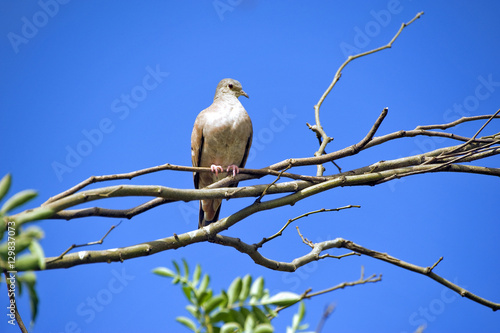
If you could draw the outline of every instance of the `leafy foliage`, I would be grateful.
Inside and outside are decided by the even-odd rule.
[[[8,215],[11,211],[21,206],[35,198],[37,196],[37,192],[33,190],[24,190],[14,194],[11,198],[7,199],[0,209],[0,220],[2,223],[0,230],[0,268],[4,271],[12,272],[23,271],[29,271],[20,275],[14,273],[16,277],[16,287],[19,292],[18,295],[21,295],[24,289],[27,289],[30,297],[31,315],[31,322],[34,323],[38,312],[38,298],[35,287],[36,285],[36,275],[29,270],[36,267],[45,268],[45,258],[43,250],[38,241],[44,236],[43,232],[39,227],[31,226],[25,229],[22,226],[24,223],[45,218],[53,214],[52,210],[43,208],[36,211],[26,213],[17,218],[13,218]],[[8,192],[11,186],[11,175],[7,174],[0,181],[0,201],[4,198]],[[5,281],[3,275],[0,279],[0,283]],[[23,252],[23,255],[18,255]]]
[[[289,292],[281,292],[271,296],[268,290],[264,288],[264,280],[262,276],[254,280],[250,275],[235,278],[227,289],[216,295],[209,286],[211,276],[202,273],[200,265],[196,265],[195,269],[191,277],[187,262],[182,260],[182,272],[179,264],[174,260],[173,264],[175,271],[165,267],[154,268],[153,273],[165,277],[172,278],[172,283],[180,285],[185,296],[189,303],[185,308],[195,320],[182,316],[176,317],[177,321],[196,333],[208,332],[219,333],[262,333],[275,332],[270,320],[278,316],[277,309],[294,305],[301,300],[301,295]],[[305,305],[300,301],[299,312],[293,316],[292,327],[287,327],[287,333],[294,333],[307,329],[308,325],[302,323],[305,313]]]

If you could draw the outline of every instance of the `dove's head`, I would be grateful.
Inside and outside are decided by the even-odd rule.
[[[231,95],[236,97],[237,98],[240,96],[244,96],[248,98],[249,97],[243,90],[240,82],[236,80],[228,78],[221,80],[217,86],[215,95],[214,100],[225,95]]]

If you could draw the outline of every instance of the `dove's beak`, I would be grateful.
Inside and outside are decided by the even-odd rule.
[[[248,94],[242,90],[240,92],[241,95],[246,97],[249,98]]]

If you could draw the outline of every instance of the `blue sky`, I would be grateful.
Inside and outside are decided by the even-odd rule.
[[[11,194],[30,187],[40,192],[33,206],[93,175],[122,173],[166,163],[190,165],[190,135],[196,114],[211,104],[218,80],[229,77],[239,80],[251,99],[241,101],[254,121],[254,148],[246,165],[251,168],[264,167],[287,158],[313,156],[318,141],[304,123],[314,123],[313,107],[351,50],[365,51],[386,44],[402,24],[424,10],[425,15],[405,30],[391,49],[354,61],[344,71],[340,81],[322,106],[322,125],[334,139],[327,151],[338,150],[361,140],[385,106],[390,112],[379,130],[379,135],[427,124],[444,123],[466,115],[492,114],[500,107],[499,4],[494,1],[376,1],[223,1],[226,10],[217,10],[213,1],[146,1],[140,2],[47,0],[24,2],[8,0],[0,3],[0,157],[0,174],[13,173]],[[365,256],[316,262],[292,274],[266,270],[231,248],[205,243],[117,264],[97,264],[37,273],[40,310],[34,332],[91,332],[184,331],[174,317],[187,314],[181,290],[150,271],[185,257],[192,266],[199,262],[212,279],[212,288],[217,292],[239,275],[264,276],[270,292],[318,290],[358,278],[362,264],[367,274],[384,274],[380,283],[349,288],[306,301],[308,322],[315,328],[327,303],[338,305],[322,332],[412,332],[421,324],[427,324],[427,332],[499,332],[499,314],[452,293],[430,279]],[[416,176],[374,187],[338,188],[284,208],[254,215],[223,233],[253,243],[276,232],[288,219],[312,210],[358,204],[363,208],[315,215],[298,221],[302,233],[314,242],[339,237],[425,267],[444,257],[435,272],[490,300],[500,302],[499,273],[498,178],[453,173]],[[121,223],[96,250],[131,245],[188,231],[197,227],[197,202],[165,205]],[[46,233],[41,243],[47,256],[57,256],[71,244],[98,240],[117,220],[95,217],[70,221],[50,220],[38,223]],[[344,170],[431,150],[454,142],[418,137],[399,140],[338,162]],[[309,251],[292,227],[262,250],[264,255],[287,262]],[[192,188],[192,177],[190,173],[163,172],[120,183]],[[253,200],[224,201],[220,217],[228,216]],[[101,201],[105,207],[124,208],[144,201],[135,198]],[[274,321],[278,332],[283,332],[296,309],[290,309]],[[455,128],[459,134],[473,136],[481,122]],[[21,314],[29,321],[27,298],[21,297]],[[0,321],[1,332],[16,332],[4,318]],[[498,133],[500,124],[493,121],[485,133]],[[499,157],[484,160],[482,165],[499,166]],[[314,167],[293,170],[313,175]],[[5,309],[8,297],[0,297],[0,307]],[[327,164],[327,174],[336,172]]]

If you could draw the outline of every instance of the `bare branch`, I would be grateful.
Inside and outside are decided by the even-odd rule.
[[[336,307],[335,304],[332,303],[327,306],[324,311],[320,321],[319,322],[316,329],[315,333],[319,333],[322,331],[324,324],[326,321],[334,311]]]
[[[47,263],[59,260],[63,258],[65,254],[66,254],[70,251],[75,248],[87,246],[94,245],[102,244],[104,240],[109,234],[110,232],[121,224],[121,220],[117,225],[113,225],[100,240],[77,245],[76,243],[72,245],[65,251],[59,256],[50,260],[49,262],[47,259]]]
[[[119,209],[110,209],[98,207],[94,207],[75,210],[64,210],[54,214],[50,219],[63,219],[68,220],[76,218],[80,218],[92,216],[96,216],[116,218],[125,218],[130,219],[135,216],[158,206],[168,203],[173,202],[173,200],[168,200],[161,198],[152,199],[145,203],[129,209],[117,210]]]
[[[441,260],[440,260],[430,267],[421,267],[398,259],[387,254],[367,249],[350,241],[343,241],[343,244],[339,247],[347,248],[360,253],[392,264],[417,273],[427,276],[457,293],[461,296],[488,307],[495,311],[500,309],[500,303],[495,303],[480,297],[453,283],[434,273],[433,270]]]
[[[422,15],[423,15],[423,12],[419,12],[413,19],[406,23],[403,23],[400,28],[394,36],[389,43],[381,47],[352,56],[349,56],[347,60],[340,66],[335,75],[333,80],[329,86],[323,94],[318,102],[314,107],[315,113],[316,131],[321,134],[322,142],[319,148],[314,155],[318,157],[324,154],[325,150],[327,144],[331,141],[328,136],[325,132],[321,124],[319,112],[322,104],[340,78],[342,74],[342,70],[352,61],[358,58],[381,51],[385,49],[391,48],[393,43],[401,33],[403,29],[412,23]],[[318,165],[317,176],[322,176],[324,169],[323,165]]]
[[[356,281],[350,282],[344,282],[336,286],[316,292],[312,293],[307,293],[307,295],[303,298],[310,298],[319,295],[331,292],[332,291],[345,288],[345,287],[352,286],[369,283],[373,283],[378,282],[382,280],[382,276],[380,273],[378,276],[374,274],[366,278],[364,276],[364,268],[365,267],[361,266],[361,274],[360,278]]]
[[[433,272],[432,271],[443,259],[443,257],[440,257],[432,266],[428,267],[427,266],[427,271],[429,272]]]
[[[448,157],[447,153],[456,150],[457,146],[442,148],[423,154],[387,161],[378,162],[372,165],[328,177],[325,177],[326,181],[314,184],[306,181],[298,181],[278,183],[271,186],[262,185],[234,188],[177,189],[161,186],[120,185],[88,190],[73,194],[45,205],[55,212],[54,218],[64,218],[68,219],[78,216],[90,216],[90,214],[101,214],[112,217],[127,218],[158,205],[179,200],[185,201],[220,198],[259,197],[267,187],[267,194],[287,193],[292,192],[294,193],[280,199],[278,206],[291,205],[298,201],[315,194],[340,186],[347,186],[374,185],[394,179],[427,172],[462,172],[498,176],[500,173],[500,169],[476,166],[468,166],[449,163],[455,163],[459,160],[463,162],[469,162],[491,156],[500,154],[500,147],[493,146],[500,143],[500,139],[493,139],[484,144],[477,142],[471,143],[463,147],[458,158],[454,156]],[[94,208],[58,213],[68,208],[87,202],[113,197],[122,197],[124,196],[139,196],[161,198],[162,200],[153,200],[129,210],[105,210],[101,208]],[[276,204],[271,200],[260,205],[267,208],[266,203]],[[30,212],[34,210],[27,210],[12,217]]]
[[[255,201],[255,202],[260,203],[262,198],[267,194],[268,189],[278,181],[281,177],[284,172],[290,168],[291,168],[291,165],[288,166],[280,172],[274,181],[268,185],[267,186],[262,193]]]
[[[290,166],[300,166],[320,164],[331,161],[354,155],[363,150],[396,139],[406,137],[412,137],[420,135],[443,137],[466,142],[472,139],[450,133],[436,132],[419,129],[426,126],[419,126],[417,129],[409,131],[399,131],[382,136],[373,138],[373,135],[376,131],[385,117],[388,110],[384,109],[382,113],[372,127],[367,135],[358,143],[335,152],[316,157],[289,159],[272,165],[266,168],[260,169],[240,169],[240,174],[235,177],[228,177],[206,188],[213,188],[227,186],[233,183],[258,177],[266,175],[272,175],[279,176],[281,170]],[[130,179],[145,174],[165,170],[208,172],[211,168],[200,168],[179,166],[168,164],[144,169],[127,173],[113,175],[97,176],[93,176],[73,187],[47,200],[42,206],[46,206],[49,204],[75,193],[80,190],[93,183],[121,179]],[[138,206],[132,209],[117,212],[103,209],[100,212],[88,210],[78,212],[78,217],[89,216],[104,216],[124,218],[130,218],[142,212],[170,201],[161,201],[157,200],[150,203]],[[315,177],[286,173],[281,173],[281,177],[286,177],[316,183],[324,181],[328,177]],[[490,118],[491,116],[484,116],[461,118],[461,122],[471,121],[481,119]],[[476,139],[472,142],[479,142],[490,143],[495,141],[495,137]],[[56,214],[55,218],[71,218],[72,214]],[[447,126],[458,122],[456,121],[448,124],[438,125],[430,125],[431,127],[442,126]],[[500,118],[499,115],[494,118]]]
[[[344,282],[337,285],[333,287],[329,288],[316,292],[312,292],[311,293],[312,289],[308,289],[301,295],[300,300],[309,299],[316,296],[334,291],[339,289],[343,289],[346,287],[350,287],[358,285],[370,283],[374,283],[378,282],[382,280],[382,275],[378,275],[374,274],[365,279],[364,274],[364,268],[365,267],[361,266],[361,276],[358,280],[350,282]],[[285,306],[279,307],[274,311],[278,312],[282,310],[291,306],[292,305]]]
[[[92,176],[69,189],[59,194],[48,199],[42,206],[44,206],[50,203],[61,199],[77,192],[91,184],[101,182],[114,180],[129,179],[129,180],[142,175],[167,170],[194,172],[211,172],[210,167],[194,167],[173,165],[168,163],[163,165],[148,168],[131,172],[119,174],[98,176]],[[258,176],[257,178],[267,175],[271,175],[316,182],[324,180],[324,177],[314,177],[302,175],[279,172],[274,169],[265,168],[261,169],[254,169],[240,168],[239,170],[241,174],[246,174]],[[228,177],[229,181],[232,177]]]
[[[361,206],[359,205],[349,205],[347,206],[330,209],[321,208],[321,209],[309,212],[288,220],[286,224],[275,234],[267,238],[263,238],[259,243],[254,244],[255,248],[257,249],[267,242],[272,240],[277,237],[281,236],[283,231],[293,222],[301,218],[306,217],[310,215],[323,212],[327,212],[338,211],[351,208],[361,208]]]
[[[418,126],[414,129],[418,130],[422,130],[439,129],[445,130],[447,129],[463,123],[477,120],[488,119],[492,116],[490,115],[478,115],[480,116],[463,117],[452,122],[446,124],[428,125],[424,125]],[[493,118],[500,118],[500,116],[496,116]]]

